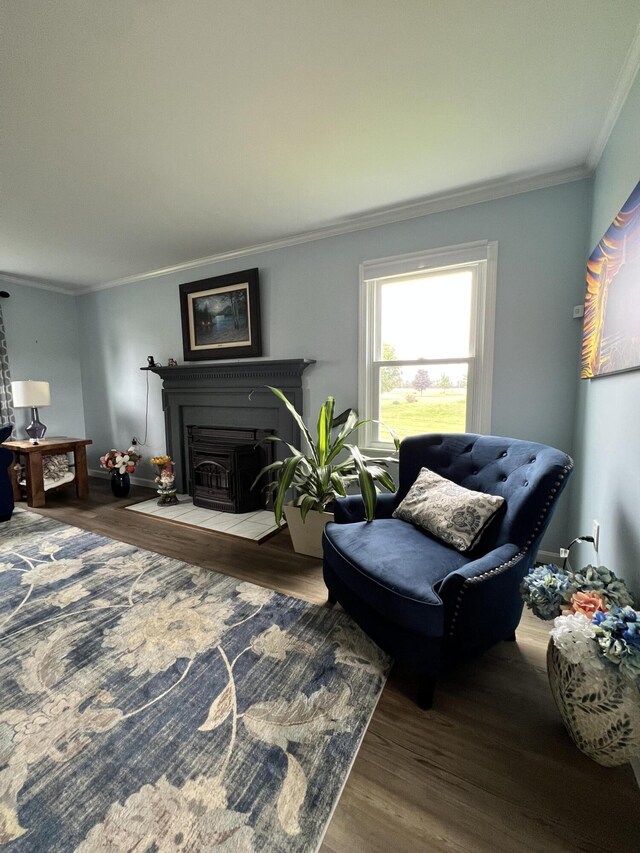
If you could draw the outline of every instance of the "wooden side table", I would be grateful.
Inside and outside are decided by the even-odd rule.
[[[79,498],[86,498],[89,494],[88,474],[86,452],[86,446],[92,444],[92,440],[66,437],[39,440],[39,444],[33,444],[29,441],[5,441],[2,446],[13,451],[17,462],[21,462],[20,457],[24,457],[26,480],[27,502],[28,506],[37,508],[45,506],[45,495],[43,469],[43,457],[47,455],[67,453],[73,453],[74,460],[76,493]],[[12,479],[15,501],[21,500],[20,488],[17,477],[12,470]]]

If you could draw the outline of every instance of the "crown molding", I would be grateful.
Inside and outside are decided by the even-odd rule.
[[[629,94],[631,88],[640,69],[640,24],[639,24],[615,83],[611,103],[600,131],[589,151],[585,165],[592,171],[597,167],[611,134]]]
[[[481,203],[584,179],[592,176],[592,171],[583,164],[560,170],[534,173],[492,181],[444,194],[431,196],[413,203],[384,208],[377,211],[340,220],[328,225],[292,236],[213,255],[150,271],[82,288],[78,295],[145,281],[152,279],[193,270],[224,261],[234,260],[260,253],[267,252],[341,235]]]
[[[386,207],[373,212],[337,220],[333,223],[295,235],[212,255],[93,285],[83,286],[72,289],[52,280],[28,278],[0,272],[0,281],[75,296],[189,271],[221,262],[277,250],[424,216],[588,178],[593,175],[640,69],[640,23],[637,28],[616,81],[610,106],[599,133],[590,149],[585,164],[550,172],[540,172],[486,182],[452,192],[427,197],[414,203]]]
[[[63,294],[76,296],[85,290],[73,290],[45,280],[28,278],[29,279],[14,275],[0,273],[0,281],[10,284],[16,284],[23,286],[31,287]]]

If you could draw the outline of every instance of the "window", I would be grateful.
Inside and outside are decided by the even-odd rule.
[[[497,242],[482,242],[422,253],[366,262],[361,265],[361,301],[359,411],[362,417],[383,423],[369,423],[365,429],[364,444],[371,450],[391,448],[391,435],[384,425],[389,425],[400,437],[429,432],[491,432],[491,391]]]

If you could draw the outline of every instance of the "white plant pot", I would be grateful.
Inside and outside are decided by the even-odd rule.
[[[297,553],[319,558],[323,557],[322,546],[322,535],[326,524],[334,519],[334,513],[310,511],[303,523],[301,515],[300,508],[292,505],[285,505],[284,510],[294,549]]]

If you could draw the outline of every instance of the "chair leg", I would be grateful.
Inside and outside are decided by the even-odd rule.
[[[328,591],[327,596],[327,605],[331,607],[332,606],[337,603],[337,599],[333,596],[331,592]]]
[[[514,631],[513,633],[505,638],[505,641],[514,642],[516,641],[516,635]]]
[[[436,678],[431,675],[422,677],[419,683],[418,688],[417,702],[420,708],[427,710],[431,709],[433,702]]]

